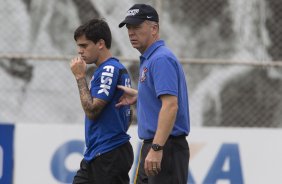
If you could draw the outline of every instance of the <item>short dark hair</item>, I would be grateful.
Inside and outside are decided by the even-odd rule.
[[[87,39],[92,41],[96,44],[100,39],[103,39],[107,48],[109,49],[111,48],[111,44],[112,38],[110,29],[107,23],[104,19],[99,19],[95,18],[88,21],[77,28],[74,33],[74,39],[77,41],[78,38],[84,35]]]

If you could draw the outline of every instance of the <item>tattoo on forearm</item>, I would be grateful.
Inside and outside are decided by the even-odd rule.
[[[80,95],[81,103],[85,113],[89,119],[96,119],[100,113],[102,109],[98,106],[95,107],[94,101],[91,96],[90,91],[88,88],[88,86],[85,78],[82,78],[77,80],[77,83]]]

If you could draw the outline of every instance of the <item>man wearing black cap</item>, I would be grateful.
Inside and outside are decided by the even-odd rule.
[[[135,183],[142,184],[148,183],[151,184],[186,184],[188,179],[189,147],[186,137],[190,131],[190,127],[188,97],[185,74],[180,63],[173,53],[165,45],[164,41],[159,39],[159,19],[158,14],[154,8],[148,5],[142,4],[136,4],[127,11],[126,17],[119,25],[120,28],[126,25],[130,41],[133,47],[137,49],[141,54],[140,59],[140,75],[138,85],[138,91],[124,86],[117,86],[125,92],[116,106],[119,107],[123,105],[133,104],[137,102],[138,134],[140,139],[144,139],[135,179]]]

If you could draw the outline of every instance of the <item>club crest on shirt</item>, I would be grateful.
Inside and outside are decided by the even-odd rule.
[[[148,71],[149,70],[145,67],[144,67],[140,77],[140,82],[144,82],[146,79],[146,74]]]

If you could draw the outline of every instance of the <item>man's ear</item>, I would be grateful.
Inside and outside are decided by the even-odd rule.
[[[101,38],[98,42],[99,45],[98,46],[99,49],[101,49],[105,47],[105,41],[102,39]]]
[[[154,35],[158,34],[159,30],[159,26],[156,24],[152,26],[153,32]]]

